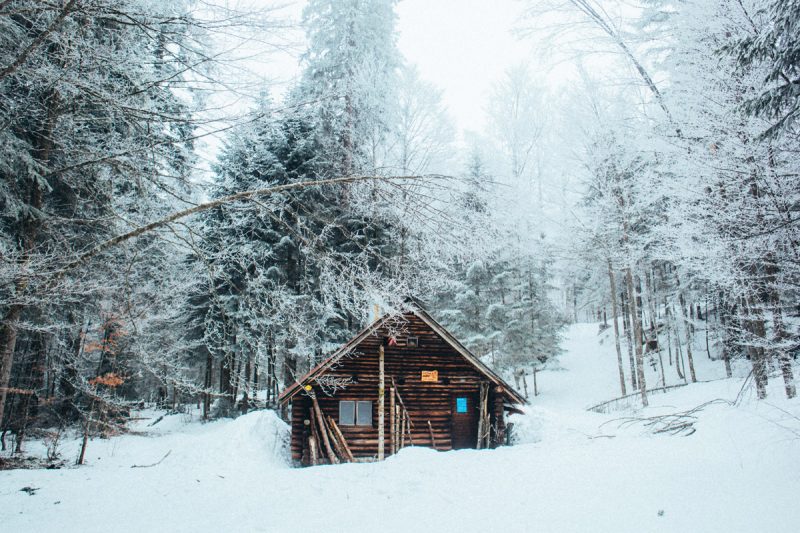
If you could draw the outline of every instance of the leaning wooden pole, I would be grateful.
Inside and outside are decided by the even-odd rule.
[[[310,462],[312,466],[316,466],[318,464],[317,453],[317,447],[316,440],[313,435],[309,437],[308,441],[309,443],[309,452]]]
[[[408,435],[409,443],[414,443],[411,439],[411,433],[410,420],[408,414],[404,408],[400,409],[401,416],[400,439],[400,449],[403,449],[405,447],[405,443],[406,435]]]
[[[484,432],[485,416],[484,418],[485,402],[485,397],[484,392],[486,388],[486,384],[483,382],[480,383],[479,400],[479,414],[478,427],[476,447],[478,449],[482,449]]]
[[[379,347],[379,379],[378,402],[378,461],[383,460],[385,456],[385,378],[384,363],[385,357],[383,343]]]
[[[431,444],[432,448],[435,449],[437,448],[433,429],[430,420],[428,420],[427,423],[429,431]]]
[[[311,464],[315,467],[318,463],[319,455],[319,436],[316,428],[315,415],[311,407],[310,426],[310,434],[308,439],[309,445],[309,456]]]
[[[391,386],[390,391],[390,453],[394,455],[397,451],[397,435],[396,426],[397,422],[396,411],[396,395],[395,388]]]
[[[504,389],[500,386],[495,388],[494,403],[495,429],[495,439],[494,446],[496,446],[504,444],[506,439],[506,427],[504,417],[504,404],[503,399]]]
[[[328,433],[324,419],[315,394],[311,393],[311,397],[318,425],[318,431],[322,439],[327,454],[330,460],[331,464],[337,464],[340,462],[333,450],[329,438]]]
[[[329,426],[336,442],[338,443],[338,447],[342,452],[341,456],[349,462],[353,462],[355,460],[351,450],[343,434],[333,418],[329,416],[327,418]]]

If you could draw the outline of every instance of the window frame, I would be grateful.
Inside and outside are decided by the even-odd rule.
[[[350,426],[354,426],[356,421],[356,412],[355,401],[349,400],[339,400],[339,425],[348,427]],[[343,413],[343,408],[347,405],[345,404],[350,404],[350,422],[346,422]]]
[[[373,427],[372,418],[373,420],[373,401],[360,400],[356,401],[355,418],[355,425],[361,427]],[[362,423],[362,409],[368,406],[369,415],[368,416],[368,423]]]
[[[367,400],[339,400],[339,425],[346,428],[354,427],[369,428],[374,427],[373,422],[373,401]],[[345,408],[345,404],[352,404],[352,423],[346,422],[343,417],[343,408]],[[361,410],[366,410],[366,406],[368,406],[369,415],[369,419],[368,423],[360,423],[363,422],[367,422],[359,417],[359,413],[364,412]],[[358,406],[363,406],[360,410]]]

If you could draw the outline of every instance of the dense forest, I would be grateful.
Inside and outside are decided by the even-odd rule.
[[[546,41],[574,65],[556,88],[547,85],[540,58],[510,68],[483,104],[490,118],[484,132],[456,132],[441,92],[398,50],[396,0],[308,0],[297,25],[304,31],[299,74],[285,92],[262,79],[253,83],[240,50],[247,44],[279,50],[294,26],[271,7],[255,10],[190,0],[4,0],[0,2],[0,427],[3,449],[23,453],[26,439],[75,429],[87,437],[123,431],[132,408],[146,404],[174,411],[198,405],[204,419],[233,416],[255,408],[277,408],[277,393],[376,317],[374,312],[398,312],[414,297],[489,365],[528,390],[527,376],[558,363],[560,332],[568,321],[597,321],[614,331],[620,395],[637,392],[645,406],[649,389],[705,379],[694,370],[696,357],[712,358],[727,369],[746,364],[759,397],[766,397],[769,378],[781,379],[789,399],[796,394],[792,365],[798,351],[799,217],[800,2],[776,0],[642,0],[634,5],[587,0],[525,1],[518,23],[521,39]],[[660,383],[645,383],[645,366],[660,369]]]

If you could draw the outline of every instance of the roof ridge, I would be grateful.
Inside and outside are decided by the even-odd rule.
[[[406,299],[406,303],[411,303],[408,310],[399,314],[413,313],[429,326],[439,336],[477,369],[497,385],[503,387],[514,400],[521,405],[529,403],[501,377],[458,341],[448,330],[432,317],[416,299],[410,297]],[[284,403],[302,390],[304,384],[326,369],[330,367],[347,354],[351,352],[353,348],[362,342],[367,335],[383,326],[388,321],[398,315],[392,313],[388,313],[366,326],[348,341],[335,351],[326,359],[315,366],[298,379],[291,385],[285,388],[278,398],[279,403]]]

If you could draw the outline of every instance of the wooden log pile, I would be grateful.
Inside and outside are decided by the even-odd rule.
[[[313,390],[308,392],[311,404],[309,411],[309,430],[306,437],[308,442],[307,456],[303,460],[308,464],[315,465],[323,463],[336,464],[343,462],[353,462],[355,458],[344,435],[332,416],[324,415],[317,399],[317,394]],[[323,448],[319,449],[321,441]],[[321,454],[324,449],[324,456]]]

